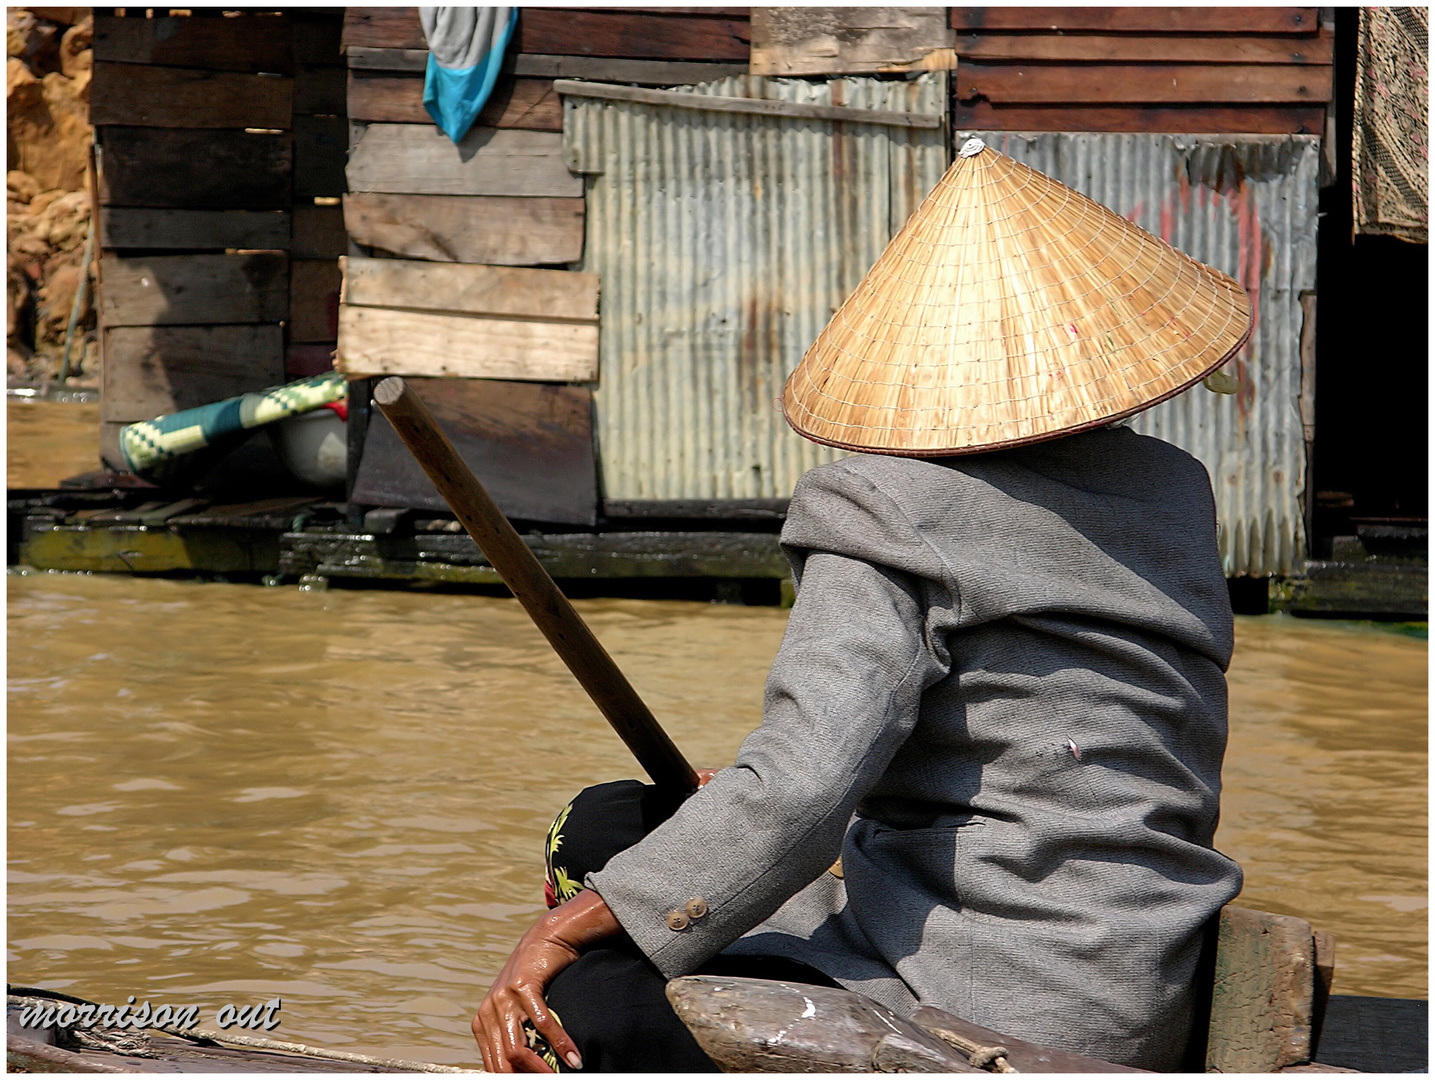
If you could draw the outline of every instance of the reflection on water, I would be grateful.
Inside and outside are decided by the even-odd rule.
[[[7,488],[56,487],[62,479],[100,468],[99,449],[100,405],[7,399]]]
[[[128,994],[201,1005],[206,1023],[220,1004],[283,997],[281,1037],[354,1050],[451,1063],[476,1062],[466,1020],[521,931],[541,910],[541,838],[555,811],[580,785],[635,774],[634,764],[513,601],[460,595],[338,590],[321,593],[118,577],[39,575],[9,578],[9,978],[118,1002]],[[1339,935],[1337,992],[1425,996],[1425,643],[1386,632],[1281,619],[1242,619],[1232,687],[1233,735],[1221,846],[1247,866],[1247,903],[1307,916]],[[759,718],[762,683],[786,622],[782,610],[606,599],[577,605],[694,764],[725,764]]]

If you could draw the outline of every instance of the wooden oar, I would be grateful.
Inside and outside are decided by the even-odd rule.
[[[448,440],[428,408],[400,377],[387,377],[373,389],[374,401],[483,553],[656,785],[685,793],[698,788],[698,776],[608,654]]]

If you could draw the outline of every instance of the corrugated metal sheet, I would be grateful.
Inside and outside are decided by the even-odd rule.
[[[841,455],[793,434],[774,404],[789,371],[947,166],[944,131],[771,118],[570,97],[565,100],[565,148],[570,168],[591,176],[583,269],[601,274],[600,380],[595,395],[601,478],[609,500],[786,498],[803,471]],[[693,87],[691,92],[944,115],[947,99],[946,73],[932,73],[907,81],[848,78],[819,83],[745,76]]]
[[[1301,291],[1315,289],[1319,139],[1313,136],[1195,136],[1150,134],[973,132],[1001,151],[1103,203],[1197,259],[1230,274],[1248,288],[1256,318],[1252,340],[1225,370],[1242,383],[1238,394],[1223,397],[1198,388],[1137,416],[1132,427],[1183,447],[1207,465],[1215,490],[1223,561],[1227,575],[1289,574],[1306,553],[1301,499],[1307,482],[1301,409]]]

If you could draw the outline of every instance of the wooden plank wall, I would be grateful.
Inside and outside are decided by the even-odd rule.
[[[1190,7],[1061,8],[984,7],[949,9],[958,59],[952,118],[954,129],[1285,134],[1325,134],[1326,107],[1332,99],[1332,33],[1319,25],[1316,8]]]
[[[347,143],[341,13],[311,9],[290,13],[224,12],[197,8],[191,16],[149,18],[144,9],[96,9],[91,117],[99,150],[100,320],[103,363],[102,450],[112,466],[118,426],[286,381],[286,352],[308,348],[309,367],[319,352],[327,369],[337,336],[338,260],[346,251],[341,204]]]
[[[591,443],[591,420],[585,407],[538,417],[546,395],[499,379],[584,383],[596,377],[598,280],[562,269],[581,259],[584,230],[583,180],[568,171],[562,157],[562,104],[553,84],[558,77],[672,86],[746,72],[749,50],[748,9],[522,9],[501,77],[486,106],[458,148],[439,131],[422,104],[427,48],[416,8],[347,8],[344,27],[350,148],[343,218],[353,254],[400,262],[350,259],[340,317],[340,368],[354,375],[444,376],[428,383],[437,394],[446,383],[471,380],[461,393],[500,396],[534,466],[575,441]],[[405,461],[395,439],[376,438],[363,444],[354,497],[423,507],[433,494]],[[596,514],[596,478],[552,492],[542,506],[532,506],[532,493],[546,488],[535,473],[524,504],[511,480],[493,474],[496,498],[511,512],[555,521],[592,522]],[[445,417],[460,444],[487,445],[493,434],[462,408]],[[490,465],[479,455],[473,462],[483,478]],[[425,262],[470,265],[425,268]],[[591,469],[591,455],[575,467]]]
[[[347,8],[343,39],[348,61],[348,109],[353,136],[344,219],[351,239],[369,252],[418,259],[518,266],[562,266],[580,259],[583,233],[582,182],[566,170],[561,157],[562,104],[552,85],[556,76],[657,85],[680,84],[747,70],[749,13],[746,8],[600,9],[523,8],[500,80],[459,153],[436,128],[421,103],[427,48],[416,8]]]

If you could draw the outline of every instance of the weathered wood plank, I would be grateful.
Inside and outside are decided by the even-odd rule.
[[[552,54],[519,54],[509,56],[503,69],[519,76],[550,78],[570,78],[654,86],[679,86],[711,81],[748,73],[747,62],[672,61],[574,56]]]
[[[344,222],[349,237],[356,243],[410,258],[449,262],[520,266],[577,262],[582,253],[585,203],[583,199],[459,196],[396,195],[371,193],[345,195],[343,204]]]
[[[290,215],[281,211],[193,210],[118,207],[107,207],[100,213],[100,240],[102,248],[287,250],[290,246]]]
[[[1319,106],[1171,106],[1167,107],[1064,105],[996,105],[980,101],[968,104],[959,102],[953,104],[951,122],[954,129],[1012,131],[1077,131],[1280,134],[1321,134],[1325,110]]]
[[[717,16],[571,8],[522,8],[511,48],[518,53],[525,53],[664,60],[747,60],[749,55],[749,27],[746,19]]]
[[[597,274],[555,270],[351,257],[344,260],[344,304],[359,306],[403,308],[436,312],[598,322],[599,278]]]
[[[293,90],[293,113],[301,115],[346,115],[346,82],[347,70],[344,66],[322,65],[299,65],[295,72]]]
[[[348,122],[344,116],[297,116],[293,117],[294,141],[293,197],[296,202],[311,200],[316,197],[340,197],[346,190],[345,167],[349,136]]]
[[[502,71],[506,75],[541,78],[571,78],[655,86],[674,86],[695,84],[747,73],[748,65],[744,62],[724,62],[670,61],[539,54],[510,54],[505,59]],[[421,75],[427,67],[428,49],[389,49],[357,47],[349,48],[347,56],[350,69]]]
[[[380,75],[350,71],[348,81],[348,114],[351,119],[370,122],[414,123],[433,124],[423,104],[424,80],[421,76],[406,76],[387,73]],[[562,104],[550,80],[504,77],[497,81],[492,94],[475,122],[478,126],[562,132]]]
[[[95,125],[122,125],[173,128],[244,128],[289,129],[292,112],[293,81],[288,77],[102,62],[94,63],[90,93],[90,122]]]
[[[1227,905],[1220,916],[1212,1008],[1206,1060],[1207,1072],[1267,1072],[1310,1061],[1315,980],[1313,939],[1310,924],[1300,919]]]
[[[289,341],[296,343],[331,342],[337,340],[339,296],[342,280],[338,260],[295,260],[290,266]]]
[[[277,252],[239,255],[213,254],[125,257],[107,253],[102,260],[101,321],[105,327],[140,325],[181,325],[280,322],[288,316],[288,257]]]
[[[275,385],[284,382],[283,329],[277,325],[170,327],[113,327],[104,329],[105,362],[102,375],[101,417],[106,421],[131,423]]]
[[[1094,31],[1148,33],[1269,33],[1314,34],[1318,27],[1317,9],[1285,7],[1010,7],[950,7],[950,24],[953,28],[970,31],[1024,31],[1039,30],[1063,32]]]
[[[1328,102],[1332,93],[1332,67],[1320,65],[1042,65],[966,63],[957,71],[957,97],[960,102],[980,97],[995,104],[1042,103],[1196,103],[1200,104]]]
[[[115,126],[101,130],[102,162],[99,179],[100,202],[107,205],[196,209],[287,209],[290,203],[290,179],[292,160],[292,138],[288,132],[270,133],[223,130],[188,130]]]
[[[493,380],[419,379],[407,380],[433,412],[457,450],[507,515],[520,519],[580,525],[596,524],[597,491],[591,420],[591,393],[586,388]],[[447,511],[447,507],[423,471],[378,410],[373,411],[351,498],[361,504]]]
[[[427,68],[428,51],[426,47],[405,49],[351,46],[345,51],[349,69],[423,74]]]
[[[346,7],[342,39],[344,48],[361,47],[403,49],[428,49],[419,19],[417,7],[366,7]]]
[[[949,70],[955,67],[955,57],[950,48],[952,39],[943,8],[825,7],[765,7],[754,9],[751,18],[751,74],[775,76],[932,70]]]
[[[967,34],[957,37],[954,49],[962,61],[1002,60],[1051,61],[1282,64],[1332,64],[1333,35],[1323,33],[1316,37],[1228,35],[1002,34]]]
[[[583,194],[583,179],[568,172],[563,160],[561,135],[555,133],[473,127],[457,147],[438,128],[411,124],[370,124],[362,129],[351,152],[347,172],[350,191],[425,194],[578,197]]]
[[[163,17],[151,19],[116,17],[95,12],[93,46],[95,63],[110,62],[143,65],[165,65],[220,71],[291,73],[291,54],[291,20],[286,16],[269,14],[226,18]]]
[[[564,382],[591,381],[597,377],[598,327],[594,323],[549,322],[428,313],[341,305],[337,369],[351,375],[389,375],[513,379]]]
[[[619,9],[602,10],[522,8],[511,47],[512,52],[652,59],[700,60],[747,59],[747,18],[717,12]],[[344,46],[348,48],[427,49],[416,8],[364,8],[345,10]]]
[[[292,215],[292,239],[290,243],[291,257],[295,259],[324,259],[335,260],[348,253],[348,240],[344,225],[343,210],[341,206],[301,204],[294,207]]]

